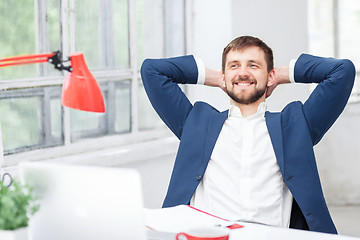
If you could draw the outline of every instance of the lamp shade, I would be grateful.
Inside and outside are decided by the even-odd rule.
[[[77,52],[70,55],[71,66],[73,71],[67,75],[63,84],[62,93],[62,105],[68,107],[84,111],[98,112],[101,113],[105,112],[105,107],[103,98],[102,93],[95,79],[89,70],[85,62],[83,54],[79,52]]]

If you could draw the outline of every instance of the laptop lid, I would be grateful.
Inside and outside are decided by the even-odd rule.
[[[69,240],[76,239],[99,240],[97,239],[118,240],[122,239],[133,240],[146,240],[146,235],[143,217],[143,202],[141,188],[140,177],[136,170],[104,167],[66,165],[51,163],[21,163],[19,166],[20,172],[20,176],[24,182],[34,187],[34,192],[41,198],[39,212],[34,215],[30,222],[30,234],[34,240],[61,240],[65,239]]]

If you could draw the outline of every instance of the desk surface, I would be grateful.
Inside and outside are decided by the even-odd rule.
[[[188,206],[183,205],[177,207],[162,209],[145,209],[145,222],[147,226],[151,228],[153,232],[148,231],[149,240],[174,240],[177,232],[185,232],[191,228],[206,227],[213,227],[217,225],[226,226],[231,225],[233,222],[228,221],[206,213],[199,211]],[[321,233],[301,230],[290,229],[275,227],[252,223],[242,222],[235,222],[244,226],[243,228],[230,230],[230,240],[274,240],[272,239],[283,240],[330,240],[334,239],[339,240],[360,240],[360,238],[338,235]]]
[[[347,236],[320,233],[300,230],[289,229],[285,229],[273,227],[264,226],[264,225],[244,223],[244,228],[240,229],[230,230],[230,240],[287,240],[330,240],[334,239],[339,240],[359,240],[360,238],[356,238]],[[148,237],[148,240],[176,240],[176,233],[170,232],[165,232],[150,230],[149,229],[147,233]]]
[[[244,225],[244,228],[231,231],[230,236],[230,240],[238,240],[236,239],[242,240],[246,239],[259,240],[271,239],[284,240],[290,240],[288,239],[295,240],[320,240],[318,239],[326,240],[330,240],[334,239],[339,240],[356,240],[354,239],[360,240],[357,238],[346,236],[330,234],[321,233],[308,231],[292,229],[288,229],[276,227],[267,226],[258,224],[248,223],[239,223]]]

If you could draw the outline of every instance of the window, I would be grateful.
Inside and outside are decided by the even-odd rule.
[[[360,68],[360,56],[356,50],[360,41],[360,1],[356,0],[308,0],[308,10],[309,46],[310,53],[324,56],[340,58],[347,58],[353,61],[357,70],[356,78],[352,94],[350,98],[350,102],[360,102]]]
[[[54,70],[50,64],[37,64],[0,68],[0,119],[3,136],[4,152],[8,154],[39,148],[66,145],[88,138],[127,133],[132,134],[138,132],[163,128],[163,124],[151,107],[143,88],[139,73],[140,63],[147,57],[163,57],[175,53],[184,54],[185,28],[171,27],[172,22],[184,22],[184,1],[139,0],[8,0],[0,2],[0,20],[8,24],[0,24],[0,59],[9,56],[49,52],[61,50],[65,57],[76,51],[83,52],[88,66],[98,82],[103,93],[107,110],[105,114],[85,112],[64,108],[60,104],[63,73]],[[171,28],[171,36],[175,32],[182,43],[172,48],[172,53],[167,50],[170,40],[167,35]],[[176,16],[163,13],[167,9],[175,8],[177,12],[183,13]]]

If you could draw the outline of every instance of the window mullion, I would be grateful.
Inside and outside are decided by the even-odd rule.
[[[36,38],[36,52],[39,53],[45,53],[50,52],[49,30],[47,18],[47,0],[36,0],[35,3],[35,17],[36,35],[35,40]],[[45,64],[37,64],[37,75],[40,76],[48,75],[50,68],[51,67]]]
[[[110,134],[114,134],[115,132],[115,114],[116,110],[120,111],[123,109],[115,109],[115,98],[116,100],[115,93],[115,89],[116,87],[115,82],[112,81],[107,83],[107,95],[106,93],[107,103],[106,107],[107,109],[107,119],[106,117],[107,125],[107,133]]]
[[[42,126],[43,138],[42,138],[44,141],[44,145],[47,145],[52,144],[51,129],[51,122],[50,97],[49,89],[45,88],[43,88],[43,95],[41,116]]]
[[[333,25],[334,43],[334,56],[335,58],[339,58],[340,48],[339,50],[340,45],[340,41],[339,36],[340,38],[339,31],[339,20],[340,22],[339,15],[339,1],[337,0],[333,0]]]
[[[64,56],[69,56],[70,52],[70,47],[74,47],[70,44],[74,42],[73,41],[69,42],[69,36],[73,37],[75,37],[70,35],[69,24],[69,11],[70,13],[70,24],[71,24],[70,28],[74,30],[74,24],[75,24],[72,18],[71,17],[74,13],[73,14],[74,9],[72,8],[73,6],[73,0],[60,0],[60,21],[61,27],[60,25],[61,33],[61,46],[62,52]],[[63,131],[64,145],[68,145],[71,143],[70,114],[70,109],[66,107],[63,107],[62,114],[63,119],[62,120],[63,128],[62,126]],[[70,3],[70,8],[69,6]]]
[[[184,14],[185,5],[184,0],[164,0],[163,3],[164,13],[163,17],[164,37],[164,53],[165,57],[181,55],[185,53],[185,23],[184,18],[185,12]]]
[[[138,75],[137,52],[137,34],[136,11],[136,0],[129,0],[129,36],[130,58],[130,66],[132,71],[131,86],[131,132],[135,133],[138,132]]]
[[[100,67],[115,68],[114,44],[113,21],[113,0],[99,0],[99,24],[100,32],[99,30],[100,52]]]

